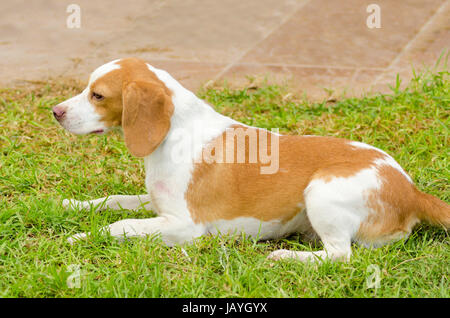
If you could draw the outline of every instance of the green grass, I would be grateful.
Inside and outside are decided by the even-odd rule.
[[[99,214],[88,211],[65,211],[61,206],[62,198],[92,199],[114,194],[134,194],[145,193],[143,163],[129,154],[119,133],[114,132],[106,136],[74,136],[63,130],[52,117],[50,110],[52,106],[81,90],[80,84],[45,85],[32,91],[0,90],[0,295],[4,297],[402,297],[449,297],[449,236],[445,230],[424,225],[419,226],[408,239],[373,250],[354,246],[352,260],[347,263],[306,264],[289,261],[270,263],[265,258],[272,251],[279,248],[315,251],[322,247],[304,244],[296,236],[281,240],[257,242],[245,237],[203,237],[190,246],[166,248],[159,239],[130,240],[121,244],[108,237],[95,236],[90,240],[71,246],[65,242],[67,237],[78,232],[94,231],[105,225],[127,217],[144,218],[153,216],[152,212],[142,210],[138,212],[108,210]],[[410,174],[420,188],[449,202],[449,72],[443,71],[416,76],[405,90],[393,86],[392,94],[342,99],[335,102],[310,102],[289,94],[286,87],[269,85],[251,90],[232,90],[225,87],[205,90],[199,93],[220,112],[248,124],[267,128],[278,127],[282,133],[338,136],[369,143],[390,153]],[[71,264],[81,269],[80,288],[68,288],[67,281]],[[366,279],[372,274],[370,265],[378,265],[381,280],[379,288],[367,288]]]

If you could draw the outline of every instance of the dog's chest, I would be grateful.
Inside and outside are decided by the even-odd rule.
[[[175,165],[169,160],[162,160],[156,156],[151,155],[144,160],[146,174],[146,178],[145,182],[147,191],[151,198],[154,212],[158,214],[179,214],[184,212],[185,215],[190,217],[184,195],[191,179],[191,164],[183,163]]]

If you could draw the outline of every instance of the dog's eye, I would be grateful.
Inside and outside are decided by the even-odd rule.
[[[105,99],[103,98],[105,97],[101,95],[94,92],[92,94],[92,98],[98,101]]]

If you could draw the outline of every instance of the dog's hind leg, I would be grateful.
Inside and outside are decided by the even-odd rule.
[[[323,260],[327,258],[333,260],[349,260],[351,255],[351,243],[359,229],[362,223],[370,212],[367,206],[365,194],[367,190],[376,189],[379,184],[375,170],[370,168],[362,170],[353,176],[343,177],[313,178],[304,192],[307,215],[312,227],[320,238],[323,244],[324,250],[311,252],[280,250],[272,252],[269,256],[270,259],[278,260],[285,258],[291,258],[302,261],[310,261]]]
[[[337,207],[321,203],[320,206],[307,206],[307,213],[313,227],[323,244],[324,250],[311,252],[286,250],[284,249],[272,252],[267,258],[277,260],[289,258],[305,262],[308,261],[321,261],[326,259],[335,260],[342,260],[346,261],[350,259],[351,253],[351,238],[353,230],[351,225],[352,221],[346,214],[346,211],[342,211]]]

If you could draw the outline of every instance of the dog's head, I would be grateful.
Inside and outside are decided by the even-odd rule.
[[[53,107],[53,115],[64,128],[75,134],[104,133],[113,127],[122,126],[124,133],[126,145],[132,154],[139,157],[147,156],[155,150],[164,139],[170,127],[170,120],[174,109],[170,91],[166,86],[150,69],[144,61],[134,58],[127,58],[110,62],[99,67],[91,75],[87,87],[79,94]]]

